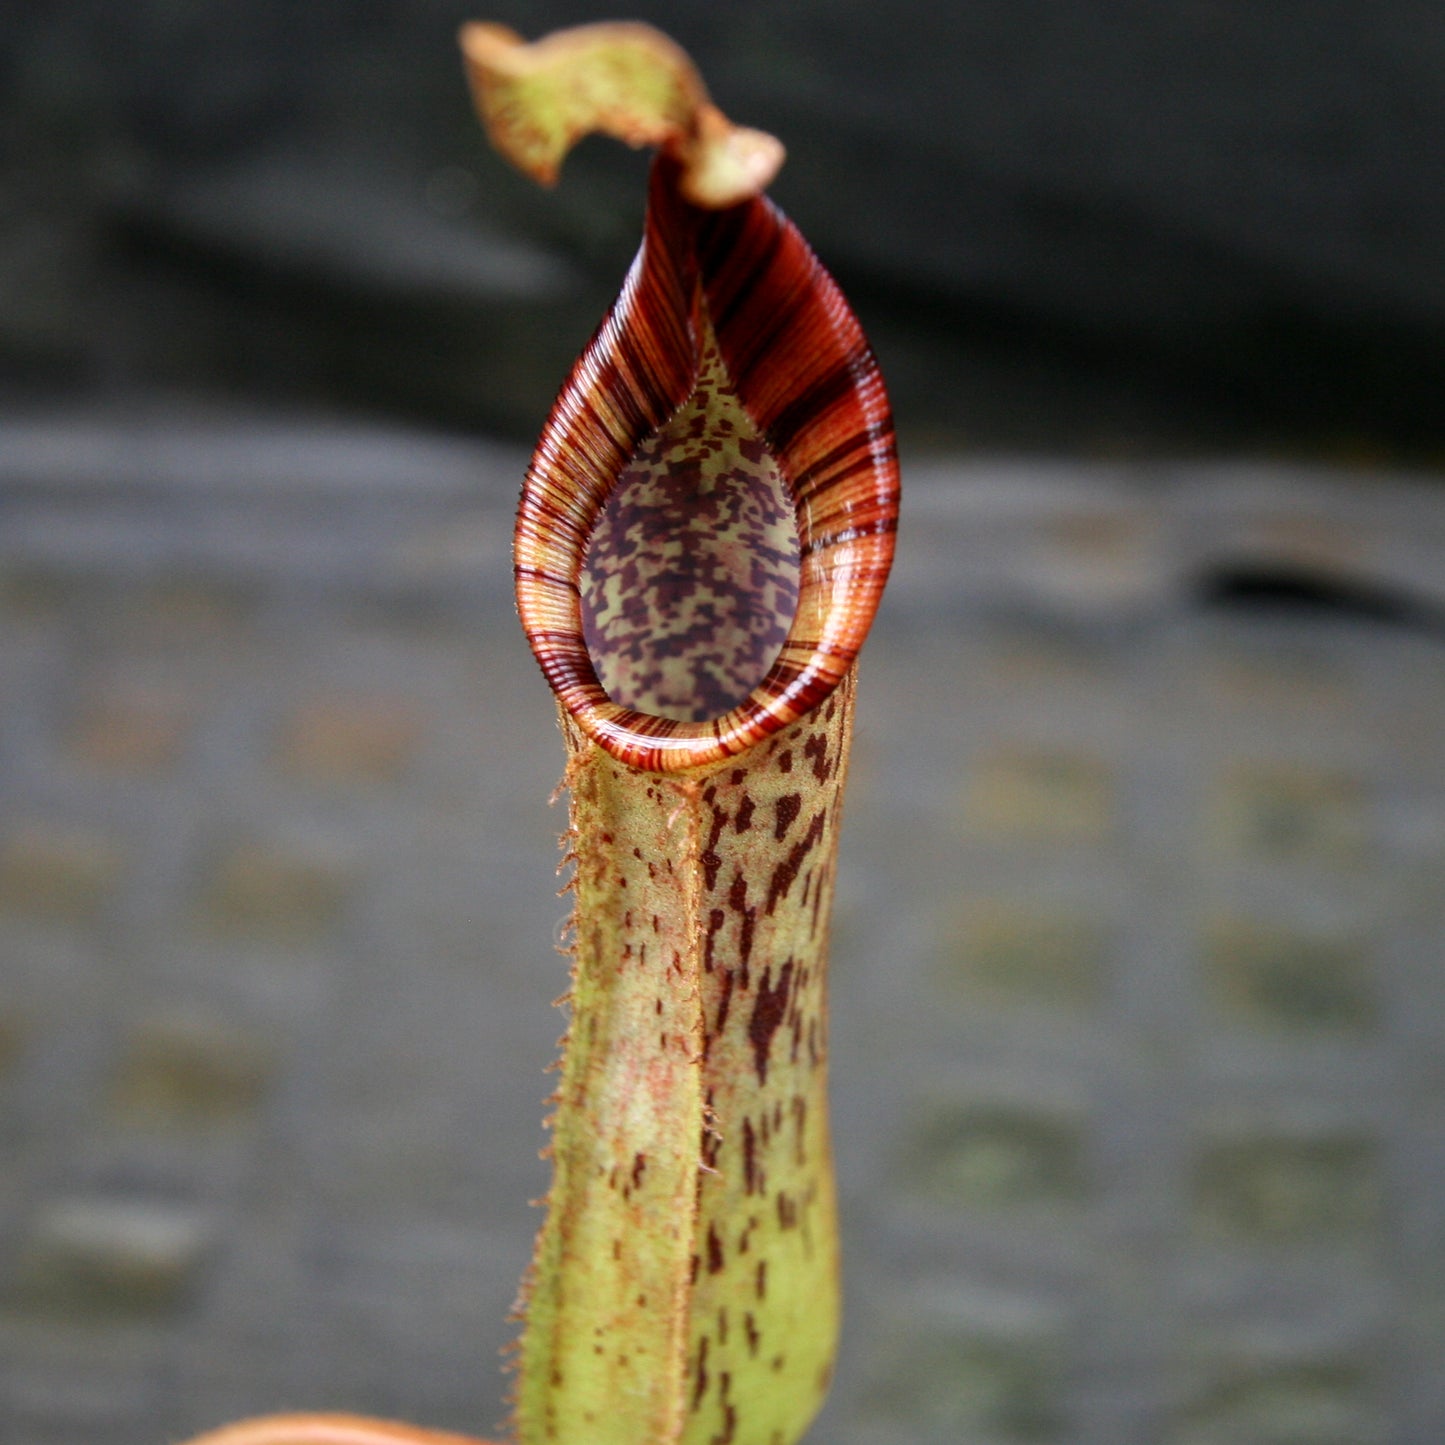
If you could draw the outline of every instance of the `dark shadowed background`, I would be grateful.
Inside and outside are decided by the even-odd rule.
[[[835,925],[833,1055],[849,1304],[839,1381],[813,1439],[838,1445],[1440,1445],[1445,1428],[1445,550],[1445,146],[1445,7],[1402,0],[691,3],[634,7],[688,45],[728,114],[778,133],[791,152],[774,192],[848,290],[891,379],[908,468],[899,566],[865,658]],[[355,1409],[485,1432],[505,1411],[496,1357],[546,1181],[536,1153],[564,982],[551,791],[562,765],[549,699],[512,615],[507,544],[526,448],[636,247],[645,159],[589,140],[545,194],[491,156],[469,107],[453,36],[464,18],[499,18],[527,34],[604,15],[591,5],[498,3],[487,16],[441,0],[14,0],[0,23],[0,1445],[160,1445],[227,1418],[281,1408]]]
[[[1440,454],[1445,353],[1445,12],[1430,3],[1068,3],[885,4],[816,0],[774,5],[694,2],[634,6],[689,46],[728,113],[784,136],[792,156],[774,191],[862,307],[891,374],[908,440],[1091,450],[1265,444],[1311,453]],[[187,5],[27,0],[0,37],[4,133],[0,364],[8,391],[119,398],[152,388],[308,402],[526,436],[636,244],[640,161],[601,141],[583,146],[556,195],[540,194],[488,153],[458,82],[453,36],[468,7],[431,0]],[[501,2],[491,13],[527,34],[599,16],[592,4]]]

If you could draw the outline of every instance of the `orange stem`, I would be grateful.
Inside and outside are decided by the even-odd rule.
[[[401,1423],[343,1414],[284,1414],[260,1417],[235,1423],[193,1438],[187,1445],[493,1445],[497,1443],[449,1432],[425,1429]]]

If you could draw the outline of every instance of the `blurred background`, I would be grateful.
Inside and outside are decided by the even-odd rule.
[[[689,47],[724,111],[782,136],[791,156],[773,191],[847,289],[891,380],[910,488],[896,579],[868,652],[835,928],[834,1064],[851,1304],[839,1386],[812,1438],[844,1445],[1437,1445],[1445,1431],[1445,494],[1445,11],[1422,3],[748,3],[633,6]],[[265,1409],[345,1407],[485,1432],[505,1413],[497,1352],[547,1176],[535,1156],[565,977],[554,869],[561,740],[510,607],[509,525],[528,444],[637,245],[646,158],[589,140],[543,193],[491,156],[470,109],[453,38],[463,19],[496,18],[527,34],[612,15],[584,3],[497,3],[487,15],[441,0],[24,2],[0,37],[0,1445],[143,1445]]]
[[[698,2],[635,6],[631,14],[667,27],[694,53],[725,110],[785,137],[792,156],[774,191],[867,314],[911,443],[1121,452],[1259,446],[1333,458],[1441,457],[1445,260],[1442,250],[1445,17],[1428,3],[1239,6],[1219,0],[1081,7],[1059,1],[887,6],[842,0],[717,5]],[[61,2],[17,7],[1,44],[6,142],[0,354],[14,395],[124,400],[157,392],[312,405],[527,438],[636,245],[643,159],[600,140],[582,146],[555,195],[540,192],[489,155],[456,76],[453,35],[468,8],[435,0],[326,0],[310,5]],[[500,3],[492,15],[528,34],[607,15],[584,3]]]

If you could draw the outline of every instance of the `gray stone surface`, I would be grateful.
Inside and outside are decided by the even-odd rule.
[[[896,582],[867,653],[835,931],[835,1093],[850,1297],[843,1370],[815,1439],[845,1445],[1437,1445],[1445,1431],[1445,902],[1445,650],[1435,621],[1445,577],[1445,515],[1435,479],[1229,466],[1092,467],[976,458],[916,469]],[[504,1413],[498,1352],[546,1177],[536,1153],[563,980],[552,789],[561,766],[549,701],[511,616],[505,551],[521,454],[479,443],[270,417],[154,415],[126,420],[37,414],[9,425],[0,443],[0,1434],[3,1445],[155,1445],[235,1415],[282,1408],[347,1408],[484,1431]],[[1205,605],[1222,568],[1306,569],[1345,588],[1337,608]],[[1416,601],[1382,621],[1370,587]]]

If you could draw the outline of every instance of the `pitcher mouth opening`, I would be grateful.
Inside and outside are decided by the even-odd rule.
[[[670,161],[655,162],[644,242],[620,296],[559,395],[528,472],[516,528],[516,596],[529,643],[562,706],[583,732],[623,763],[649,771],[678,772],[720,763],[798,719],[825,699],[849,671],[869,629],[891,563],[897,514],[897,467],[886,395],[874,359],[846,302],[793,226],[763,198],[722,211],[701,211],[678,199]]]
[[[639,444],[602,508],[586,549],[578,593],[588,655],[610,701],[632,710],[681,722],[705,722],[733,711],[762,683],[781,652],[798,610],[800,543],[794,505],[771,453],[738,399],[720,355],[705,305],[700,307],[700,359],[690,396],[669,421]]]

